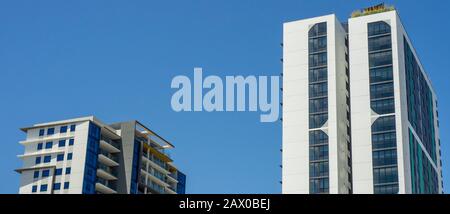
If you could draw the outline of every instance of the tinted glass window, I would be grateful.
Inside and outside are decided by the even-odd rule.
[[[311,69],[309,73],[309,79],[310,83],[324,81],[328,80],[327,79],[327,68],[318,68],[316,69]]]
[[[371,23],[368,24],[368,35],[371,36],[386,34],[390,33],[391,31],[391,27],[386,22],[382,21],[379,22]]]
[[[388,65],[392,65],[392,53],[391,51],[387,51],[385,52],[381,52],[373,53],[369,54],[369,61],[370,67],[374,67]]]
[[[309,97],[312,98],[327,96],[328,94],[328,90],[327,86],[328,86],[327,82],[322,83],[310,84],[309,89]]]
[[[372,128],[372,133],[381,132],[391,131],[395,131],[395,117],[393,116],[388,116],[386,117],[381,117],[379,118],[373,123]]]
[[[369,51],[377,51],[382,50],[389,49],[392,47],[391,42],[391,35],[385,35],[387,36],[383,36],[371,38],[369,40]]]
[[[393,78],[392,66],[387,66],[389,67],[385,67],[370,69],[370,82],[373,83],[381,82],[386,81],[391,81]]]
[[[309,117],[309,121],[310,129],[313,129],[322,127],[328,119],[328,114],[326,113],[324,114],[310,115]]]
[[[370,87],[371,99],[375,99],[393,97],[394,95],[393,82],[389,82],[389,83],[378,84],[372,85]]]
[[[314,113],[327,112],[328,110],[328,99],[326,98],[322,98],[318,99],[311,99],[309,102],[309,109],[310,113]]]
[[[381,100],[371,101],[371,106],[374,111],[378,114],[386,114],[395,113],[395,110],[394,99],[385,99]]]

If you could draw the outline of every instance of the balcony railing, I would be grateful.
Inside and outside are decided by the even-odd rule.
[[[101,149],[100,148],[99,154],[101,154],[118,163],[119,161],[119,160],[118,156],[114,155],[111,154]]]
[[[103,185],[108,187],[109,188],[113,190],[116,190],[115,184],[114,186],[113,183],[108,181],[108,180],[101,178],[98,177],[97,180],[97,182],[103,184]]]

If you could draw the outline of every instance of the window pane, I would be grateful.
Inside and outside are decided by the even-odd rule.
[[[392,52],[390,51],[385,51],[387,52],[383,52],[373,53],[369,54],[369,61],[370,67],[374,67],[386,65],[391,65],[392,63]]]
[[[372,36],[386,34],[391,32],[391,27],[386,22],[382,21],[378,22],[370,23],[368,25],[368,32],[369,36]]]
[[[323,145],[321,146],[311,146],[309,150],[309,153],[310,161],[328,160],[328,145]]]
[[[379,118],[373,123],[372,128],[372,132],[382,132],[391,131],[395,131],[395,116],[390,116],[386,117],[381,117]]]
[[[328,90],[327,86],[328,86],[327,82],[325,82],[323,83],[310,84],[309,87],[309,97],[312,98],[327,96],[328,92]]]
[[[317,69],[311,69],[309,73],[309,79],[310,83],[314,82],[325,81],[327,80],[327,68],[319,68]]]
[[[309,144],[312,145],[324,144],[328,143],[328,136],[322,131],[318,130],[316,131],[310,131],[309,136]]]
[[[390,83],[386,83],[373,85],[370,86],[371,99],[375,99],[393,97],[394,95],[393,82],[388,82]]]
[[[369,38],[369,51],[375,51],[389,49],[392,47],[391,44],[391,35],[388,35],[384,36],[372,38]]]
[[[328,98],[322,98],[318,99],[314,99],[309,101],[309,112],[312,113],[327,112],[328,110]]]
[[[378,166],[394,165],[397,164],[397,154],[396,149],[392,150],[387,150],[377,151],[373,152],[373,164],[375,167]]]
[[[392,66],[388,66],[388,67],[377,68],[373,69],[370,70],[370,82],[373,83],[381,82],[386,81],[393,80],[393,77]]]
[[[314,37],[319,36],[326,35],[327,31],[327,26],[326,22],[322,22],[324,23],[319,23],[315,25],[312,27],[311,28],[309,32],[309,37]]]
[[[382,100],[372,101],[371,104],[371,108],[378,114],[386,114],[395,113],[395,110],[394,99],[384,99]]]
[[[310,129],[313,129],[322,127],[328,119],[328,115],[326,112],[325,114],[311,115],[309,117],[309,121]]]
[[[310,53],[314,52],[325,51],[327,48],[327,37],[320,37],[318,38],[313,38],[309,39],[309,49]]]
[[[327,54],[325,51],[324,53],[312,54],[309,57],[309,66],[311,67],[326,66],[327,64]]]
[[[398,182],[398,180],[397,167],[389,167],[387,168],[377,168],[373,170],[374,174],[374,184],[393,183]]]
[[[392,133],[388,133],[376,134],[372,135],[372,141],[373,149],[391,148],[396,147],[396,133],[394,132],[390,132]]]

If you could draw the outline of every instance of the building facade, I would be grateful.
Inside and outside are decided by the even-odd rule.
[[[382,6],[377,6],[378,12],[371,10],[349,19],[348,24],[339,22],[335,15],[331,15],[285,23],[283,40],[283,138],[282,193],[337,193],[341,194],[352,193],[386,194],[405,193],[443,193],[437,97],[412,45],[396,11]]]
[[[123,194],[185,194],[186,176],[176,168],[166,150],[174,148],[170,143],[137,121],[124,122],[107,125],[92,116],[61,121],[38,124],[20,129],[26,133],[26,140],[20,142],[25,148],[24,154],[18,156],[23,162],[23,167],[16,170],[20,174],[20,186],[19,193],[24,194],[112,194],[116,193]]]

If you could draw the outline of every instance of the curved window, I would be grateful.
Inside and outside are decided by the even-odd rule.
[[[317,131],[310,131],[309,136],[309,142],[311,146],[321,144],[327,144],[328,142],[328,137],[326,133],[320,130],[315,130]]]
[[[313,37],[324,36],[327,34],[327,26],[326,22],[325,22],[314,25],[309,31],[309,37]]]
[[[395,131],[396,126],[395,125],[395,117],[393,116],[388,116],[386,117],[381,117],[376,120],[373,124],[372,127],[372,131],[373,133],[380,132]]]
[[[379,22],[370,23],[368,26],[368,33],[369,37],[379,35],[387,34],[391,33],[391,29],[390,25],[383,21],[379,21]]]
[[[326,113],[322,114],[310,115],[309,120],[310,129],[315,129],[320,128],[325,124],[328,119],[328,113]]]
[[[382,115],[383,114],[387,114],[394,113],[395,111],[394,99],[392,98],[390,99],[386,99],[371,101],[371,105],[373,110],[378,114]]]

